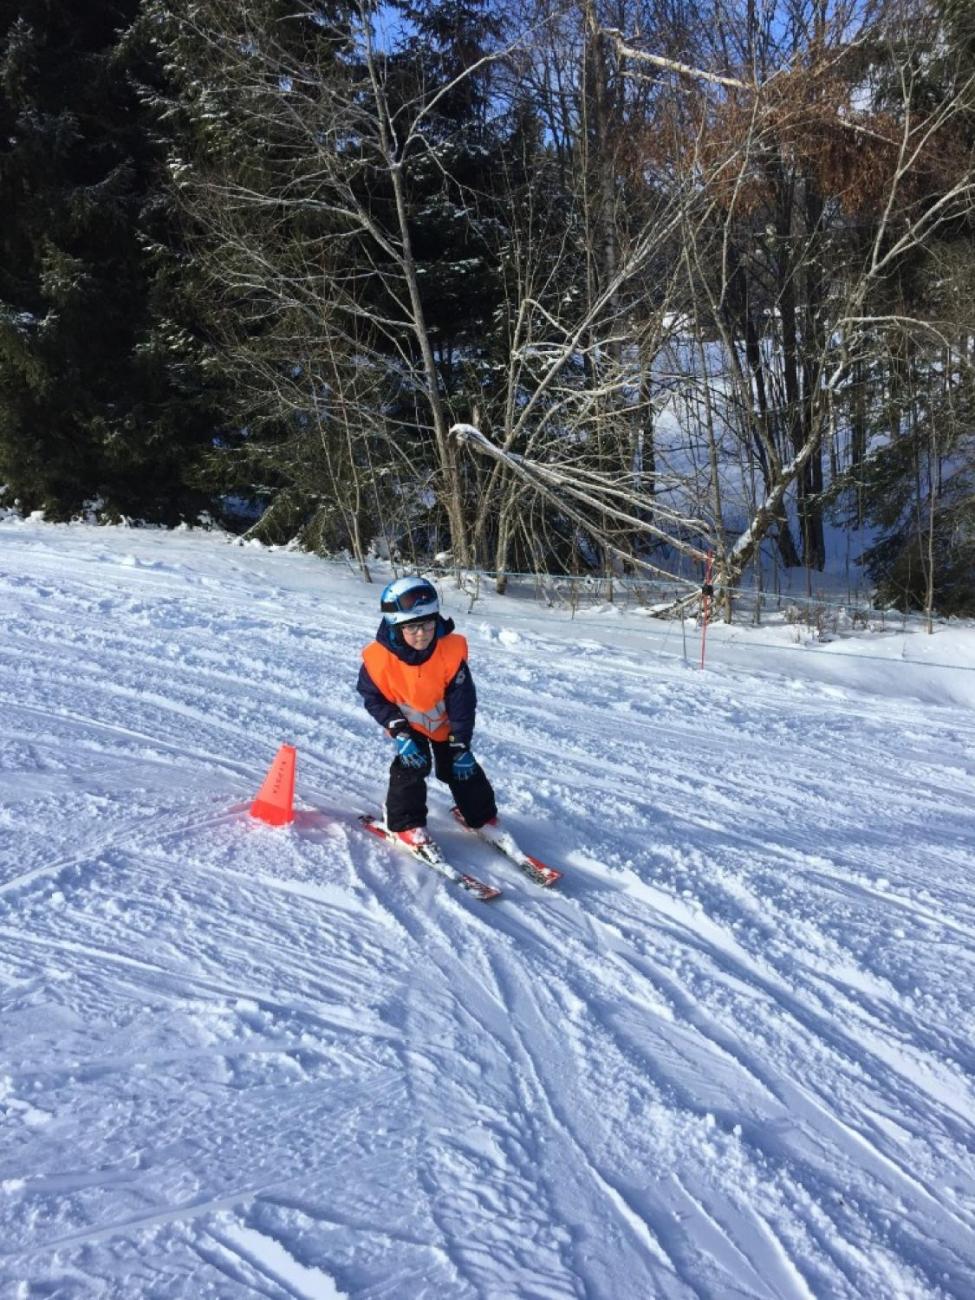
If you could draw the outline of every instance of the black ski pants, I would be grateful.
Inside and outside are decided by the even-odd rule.
[[[427,758],[423,767],[411,768],[402,763],[398,756],[391,763],[386,801],[386,824],[390,830],[399,831],[425,826],[427,819],[426,782],[432,769],[437,778],[448,785],[455,802],[467,824],[476,830],[498,814],[493,788],[479,763],[468,780],[459,781],[454,778],[452,768],[452,752],[448,741],[431,741],[412,729],[411,736]]]

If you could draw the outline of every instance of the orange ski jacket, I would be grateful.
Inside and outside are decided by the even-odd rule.
[[[437,641],[432,655],[421,664],[411,665],[404,662],[378,640],[370,643],[362,652],[364,666],[374,685],[386,699],[396,706],[414,729],[433,740],[445,740],[451,735],[451,723],[444,700],[447,687],[453,682],[468,655],[467,641],[461,634],[451,632]]]

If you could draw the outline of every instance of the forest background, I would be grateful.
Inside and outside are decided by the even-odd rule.
[[[213,519],[265,541],[351,554],[367,576],[371,552],[420,566],[434,559],[493,573],[500,591],[512,572],[670,575],[696,600],[709,551],[721,590],[754,580],[763,555],[785,570],[822,571],[833,545],[860,559],[882,602],[944,614],[975,614],[975,8],[966,0],[418,0],[377,5],[303,0],[0,0],[0,504],[27,513],[173,524]]]

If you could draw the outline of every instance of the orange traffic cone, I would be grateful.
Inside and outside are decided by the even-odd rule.
[[[292,822],[294,818],[293,804],[295,780],[296,750],[292,745],[282,743],[260,790],[250,809],[251,815],[272,825],[279,826]]]

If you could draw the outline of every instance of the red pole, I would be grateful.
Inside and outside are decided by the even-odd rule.
[[[704,670],[705,662],[706,636],[710,612],[711,600],[713,593],[712,579],[713,553],[709,551],[707,557],[705,579],[702,589],[702,629],[701,658],[700,669]]]

